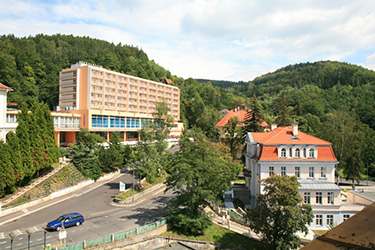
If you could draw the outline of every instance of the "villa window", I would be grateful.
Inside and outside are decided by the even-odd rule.
[[[327,203],[330,204],[334,205],[334,193],[332,192],[328,192]]]
[[[281,149],[280,157],[285,158],[286,158],[286,149],[284,148]]]
[[[314,158],[314,149],[310,149],[309,152],[309,158]]]
[[[326,167],[321,167],[321,178],[326,178]]]
[[[274,175],[274,168],[275,167],[271,166],[269,168],[269,175],[270,177]]]
[[[327,226],[333,226],[333,215],[327,215]]]
[[[300,155],[300,149],[297,148],[295,151],[295,157],[298,157],[299,159]]]
[[[298,178],[300,178],[300,167],[295,167],[295,176]]]
[[[304,195],[304,203],[306,204],[310,204],[311,202],[311,193],[309,192],[305,192]]]
[[[284,176],[286,175],[286,167],[284,166],[285,167],[281,167],[281,174],[279,175]]]
[[[310,178],[314,178],[314,167],[309,167],[309,176]]]
[[[322,204],[322,192],[316,192],[316,204]]]
[[[322,226],[322,222],[323,216],[321,215],[316,215],[316,226]]]

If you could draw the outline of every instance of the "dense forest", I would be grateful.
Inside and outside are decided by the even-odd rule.
[[[160,82],[165,77],[172,79],[174,85],[181,89],[181,120],[185,123],[187,128],[200,127],[208,137],[217,138],[217,131],[214,126],[220,118],[218,111],[225,108],[232,109],[244,103],[249,103],[254,94],[263,108],[264,119],[270,124],[275,122],[279,125],[288,125],[298,123],[300,130],[332,142],[337,157],[340,161],[340,167],[349,164],[358,167],[364,174],[367,168],[370,175],[375,176],[375,159],[374,155],[375,149],[375,72],[358,66],[345,63],[326,61],[291,65],[261,76],[249,82],[234,82],[188,78],[184,79],[173,74],[148,58],[147,54],[139,47],[120,44],[115,44],[92,38],[58,34],[50,36],[40,35],[18,38],[13,35],[4,35],[0,37],[0,82],[14,89],[9,95],[9,101],[30,104],[34,101],[45,102],[51,109],[58,104],[58,81],[60,71],[79,61],[85,61],[102,66],[108,69]]]

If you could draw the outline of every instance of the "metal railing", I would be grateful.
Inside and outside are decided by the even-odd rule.
[[[79,250],[95,246],[104,244],[121,240],[128,238],[156,229],[165,224],[166,224],[167,218],[163,218],[163,219],[144,225],[134,229],[119,232],[103,236],[93,238],[79,242],[74,243],[70,243],[65,246],[59,246],[54,249],[59,250]]]

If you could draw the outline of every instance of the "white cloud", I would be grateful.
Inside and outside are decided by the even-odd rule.
[[[2,18],[0,25],[0,33],[7,34],[12,33],[18,36],[28,36],[40,33],[51,34],[60,33],[91,37],[117,43],[135,45],[143,49],[156,62],[178,76],[189,77],[234,80],[248,80],[286,65],[303,61],[336,60],[359,64],[373,69],[375,55],[365,54],[375,49],[375,1],[323,0],[314,0],[302,1],[286,0],[279,2],[236,0],[185,0],[177,1],[171,0],[157,1],[137,0],[79,1],[60,1],[56,2],[40,1],[13,0],[10,5],[7,1],[0,1],[0,14]]]

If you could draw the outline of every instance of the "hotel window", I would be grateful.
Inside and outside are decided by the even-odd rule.
[[[146,125],[152,123],[152,119],[150,118],[142,118],[141,121],[141,128],[142,128]]]
[[[314,167],[309,167],[309,176],[310,178],[314,178]]]
[[[284,166],[285,167],[281,167],[281,176],[285,176],[286,174],[286,167]]]
[[[322,222],[323,216],[321,215],[316,215],[316,226],[322,226]]]
[[[274,174],[274,168],[275,167],[271,166],[269,168],[269,176],[273,176]]]
[[[125,128],[125,118],[123,117],[111,116],[110,119],[110,127],[113,128]]]
[[[334,202],[334,192],[328,192],[327,201],[328,204],[332,204],[333,206]]]
[[[309,158],[314,158],[314,149],[310,149],[309,152]]]
[[[306,204],[310,204],[311,202],[311,193],[309,192],[305,192],[304,195],[304,203]]]
[[[316,192],[316,204],[322,204],[322,192]]]
[[[333,226],[333,215],[327,215],[327,226]]]
[[[326,167],[321,167],[321,178],[326,178]]]
[[[285,158],[286,158],[286,149],[284,148],[281,149],[280,157]]]
[[[295,149],[295,157],[300,157],[300,149],[296,148],[298,149]]]
[[[343,221],[345,221],[350,218],[350,215],[346,214],[344,214],[343,217]]]
[[[126,128],[140,128],[139,118],[135,118],[130,117],[126,118]]]
[[[92,118],[92,127],[108,127],[108,118],[107,116],[93,115]]]
[[[295,167],[295,176],[298,178],[300,178],[300,167]]]

